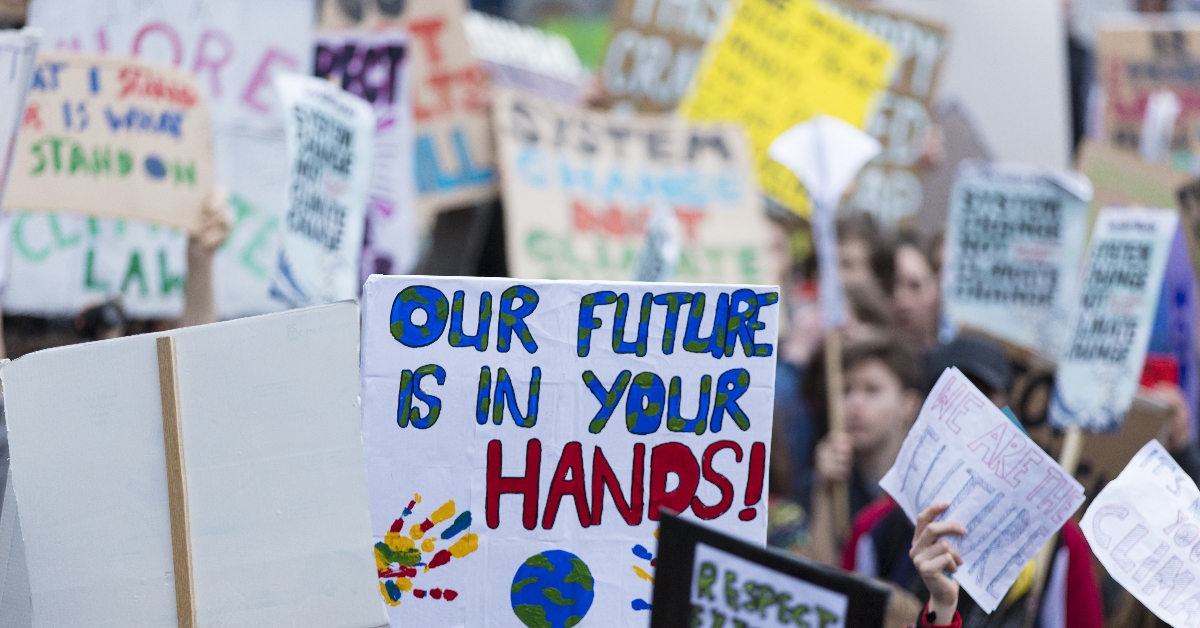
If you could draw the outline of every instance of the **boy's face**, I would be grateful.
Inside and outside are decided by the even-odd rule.
[[[912,423],[918,401],[916,393],[904,389],[900,381],[882,360],[871,358],[853,365],[845,372],[845,392],[844,407],[847,430],[853,441],[855,452],[868,452],[877,450],[895,439],[902,441]]]

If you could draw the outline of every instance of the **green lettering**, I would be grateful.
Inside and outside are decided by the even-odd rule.
[[[64,236],[57,214],[50,214],[48,220],[57,245],[61,249],[65,249],[79,242],[81,237],[79,233],[74,234],[68,238]]]
[[[88,160],[81,145],[77,143],[73,143],[70,152],[68,174],[75,174],[77,170],[81,170],[85,173],[89,173],[90,170]]]
[[[46,139],[51,143],[53,164],[55,173],[61,172],[62,168],[61,152],[62,140],[59,138],[53,136]]]
[[[118,151],[117,155],[118,171],[118,175],[123,177],[128,175],[132,172],[134,160],[132,154],[128,151],[123,149]]]
[[[736,586],[737,576],[736,572],[728,569],[725,573],[724,583],[725,599],[728,606],[736,612],[739,608],[739,595]]]
[[[701,599],[715,600],[712,590],[712,585],[716,582],[717,568],[711,561],[706,561],[701,564],[698,576],[698,585],[697,596]]]
[[[158,262],[161,281],[161,294],[164,298],[177,290],[182,293],[185,289],[185,275],[181,274],[176,275],[171,273],[168,267],[167,258],[167,254],[165,250],[158,251]]]
[[[36,216],[30,213],[19,213],[15,220],[13,230],[13,242],[19,255],[27,261],[36,263],[45,260],[51,254],[51,248],[48,243],[44,248],[36,250],[32,249],[25,238],[25,225],[26,221]]]
[[[185,183],[190,187],[194,187],[196,182],[195,171],[195,162],[190,162],[186,165],[176,162],[173,167],[174,175],[174,181],[177,185],[181,183]]]
[[[816,609],[818,617],[818,628],[825,628],[830,625],[836,624],[840,618],[837,615],[822,607],[818,606]]]
[[[45,170],[46,164],[46,157],[43,151],[43,142],[37,142],[31,145],[31,151],[37,161],[29,174],[33,175],[39,175]]]
[[[121,291],[124,295],[131,281],[137,279],[140,290],[140,294],[144,297],[148,296],[148,286],[142,266],[141,256],[139,251],[134,251],[130,258],[128,267],[121,285]]]
[[[100,281],[95,277],[95,258],[96,252],[94,248],[89,248],[86,255],[85,276],[85,289],[92,291],[107,292],[109,288],[109,283]]]
[[[93,158],[92,171],[94,175],[110,174],[112,169],[111,156],[111,149],[108,147],[95,147],[92,152]]]

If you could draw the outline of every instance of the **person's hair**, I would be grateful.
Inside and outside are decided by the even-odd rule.
[[[918,252],[935,275],[940,273],[945,239],[945,234],[943,230],[928,238],[922,237],[919,233],[912,231],[903,231],[898,236],[896,241],[895,250],[905,247],[909,247]]]
[[[869,263],[872,273],[884,293],[890,293],[894,277],[895,259],[895,246],[869,213],[859,212],[838,217],[836,228],[839,244],[852,240],[859,240],[867,245],[869,252]]]
[[[923,381],[923,371],[916,353],[909,344],[893,334],[886,334],[880,336],[852,343],[846,346],[843,352],[843,370],[848,371],[865,362],[872,360],[879,360],[897,377],[903,389],[920,392]]]
[[[851,285],[845,287],[847,305],[857,320],[868,325],[884,328],[890,328],[894,323],[894,316],[890,300],[879,290],[864,286]]]

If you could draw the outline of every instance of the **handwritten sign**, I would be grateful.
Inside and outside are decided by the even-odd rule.
[[[236,0],[206,0],[201,6],[175,0],[114,0],[81,6],[76,0],[37,0],[30,5],[28,23],[45,31],[42,48],[122,55],[183,69],[194,75],[208,103],[212,124],[217,183],[229,191],[235,221],[229,238],[216,255],[214,269],[217,313],[223,319],[276,311],[283,306],[270,296],[271,275],[278,255],[289,182],[283,117],[271,79],[276,71],[305,71],[311,67],[315,4],[310,0],[258,0],[249,4]]]
[[[494,85],[517,89],[563,102],[575,104],[581,101],[588,73],[568,39],[561,35],[478,11],[471,11],[462,19],[472,53],[487,71]]]
[[[504,164],[505,231],[508,245],[509,273],[516,277],[630,280],[635,274],[640,253],[647,242],[646,230],[655,207],[664,205],[673,211],[681,226],[682,242],[674,277],[677,281],[751,283],[768,281],[768,225],[754,181],[747,141],[737,128],[727,125],[695,124],[659,117],[616,117],[506,91],[497,91],[494,109],[501,157]]]
[[[0,237],[9,256],[8,277],[0,302],[7,313],[49,317],[72,317],[87,308],[109,299],[120,299],[123,312],[132,319],[177,319],[182,314],[187,263],[186,256],[188,235],[179,230],[134,220],[110,219],[44,212],[20,212],[0,224]]]
[[[606,91],[617,100],[633,103],[640,112],[662,112],[674,110],[690,84],[700,62],[705,45],[717,32],[727,0],[687,0],[683,2],[669,2],[658,0],[622,0],[614,5],[613,34],[608,46],[601,74]]]
[[[171,331],[174,336],[197,626],[247,627],[283,624],[303,628],[374,628],[385,624],[372,564],[364,458],[357,418],[358,308],[353,302]],[[174,566],[156,336],[148,334],[33,353],[2,367],[13,482],[28,569],[34,628],[85,625],[110,628],[177,625]],[[82,526],[87,528],[87,542],[63,542]],[[79,564],[87,564],[89,577],[79,578]],[[288,577],[278,577],[284,562]]]
[[[1119,427],[1137,390],[1159,302],[1167,261],[1173,244],[1183,246],[1182,235],[1178,233],[1178,214],[1172,210],[1110,209],[1099,214],[1091,241],[1078,302],[1070,329],[1069,341],[1059,361],[1049,417],[1055,427],[1077,426],[1093,431],[1114,431]]]
[[[859,174],[854,194],[848,203],[851,209],[870,213],[886,225],[914,217],[923,204],[925,192],[916,163],[923,153],[933,118],[933,102],[939,74],[949,48],[949,39],[946,27],[898,13],[839,4],[829,4],[832,8],[891,45],[899,56],[898,69],[890,86],[883,96],[878,111],[865,129],[883,144],[885,150]]]
[[[415,127],[415,163],[418,194],[418,226],[423,232],[431,228],[437,212],[488,200],[496,196],[498,185],[492,136],[488,114],[489,96],[486,71],[472,57],[463,24],[466,9],[463,0],[411,0],[404,2],[365,0],[359,2],[321,2],[319,28],[324,31],[354,29],[375,30],[402,28],[407,30],[413,41],[410,69]]]
[[[39,39],[33,31],[0,31],[0,68],[7,68],[7,72],[0,72],[0,122],[0,202],[3,201],[17,136],[24,114],[26,97],[37,52]]]
[[[1094,194],[1090,209],[1095,216],[1105,207],[1171,207],[1176,204],[1176,191],[1189,180],[1188,174],[1163,165],[1147,163],[1137,155],[1103,144],[1084,140],[1080,149],[1078,168],[1093,184]]]
[[[767,0],[740,0],[735,11],[706,51],[704,62],[680,108],[685,117],[697,121],[738,121],[745,125],[753,147],[760,188],[768,197],[802,216],[808,216],[809,203],[803,186],[792,172],[766,155],[769,145],[779,134],[819,113],[840,118],[862,129],[873,116],[882,91],[889,85],[896,65],[896,53],[884,42],[811,0],[778,3]]]
[[[374,34],[345,32],[318,34],[314,71],[315,76],[334,80],[345,90],[372,104],[377,121],[373,145],[372,172],[367,213],[366,240],[363,248],[361,280],[365,281],[370,274],[407,274],[417,263],[419,242],[416,224],[416,197],[412,150],[413,136],[412,104],[408,90],[403,89],[408,73],[409,45],[405,33],[388,32]]]
[[[1200,557],[1200,490],[1158,441],[1151,440],[1138,452],[1119,476],[1102,490],[1085,513],[1080,524],[1094,554],[1112,577],[1162,620],[1177,628],[1193,625],[1195,616],[1200,610],[1200,582],[1196,577],[1195,559]]]
[[[198,230],[202,206],[213,187],[213,163],[209,117],[204,97],[190,73],[134,60],[43,51],[32,73],[29,97],[13,161],[12,176],[3,206],[10,209],[47,209],[145,220],[189,230]]]
[[[990,165],[969,161],[960,167],[959,178],[952,194],[943,267],[944,312],[955,326],[971,326],[1040,352],[1053,361],[1061,353],[1069,331],[1070,317],[1078,299],[1078,274],[1085,247],[1088,225],[1087,201],[1091,195],[1090,183],[1079,175],[1008,165]]]
[[[883,585],[805,559],[763,549],[678,517],[664,514],[660,530],[651,628],[717,628],[721,626],[816,626],[828,628],[874,628],[882,626],[889,593]]]
[[[952,540],[964,561],[954,577],[986,613],[993,611],[1026,565],[1085,500],[1084,488],[1016,426],[956,368],[946,369],[929,394],[915,424],[904,441],[896,462],[879,484],[891,494],[912,521],[932,503],[949,503],[944,519],[960,522],[968,531],[966,535]]]
[[[612,625],[646,624],[660,507],[703,520],[725,532],[761,544],[766,533],[765,466],[769,453],[779,289],[766,286],[563,282],[454,278],[373,276],[365,285],[362,335],[363,429],[380,584],[394,625],[574,625],[590,617]]]
[[[319,78],[285,74],[276,78],[287,118],[288,150],[292,171],[283,242],[271,294],[292,308],[354,298],[359,294],[360,261],[372,168],[371,159],[376,124],[371,104]]]

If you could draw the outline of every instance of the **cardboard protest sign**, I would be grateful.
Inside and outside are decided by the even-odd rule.
[[[575,105],[581,101],[588,73],[568,39],[561,35],[477,11],[469,11],[462,19],[472,54],[486,70],[494,85],[517,89]]]
[[[393,625],[566,626],[583,620],[613,625],[645,624],[649,605],[659,507],[700,519],[729,534],[761,545],[766,533],[765,466],[769,456],[779,289],[765,286],[528,281],[497,279],[373,276],[365,286],[362,332],[363,428],[379,575]]]
[[[1200,547],[1195,543],[1200,537],[1200,490],[1158,441],[1152,440],[1144,446],[1115,480],[1107,485],[1084,514],[1080,524],[1094,554],[1112,577],[1162,620],[1177,628],[1193,625],[1197,610],[1200,606],[1200,583],[1194,575],[1194,558],[1200,556]]]
[[[416,138],[415,150],[419,228],[423,231],[430,229],[436,212],[492,199],[497,193],[498,179],[488,111],[489,95],[486,73],[472,56],[463,25],[466,9],[463,0],[410,0],[403,2],[384,0],[364,0],[360,2],[321,2],[319,28],[324,31],[355,29],[371,30],[406,29],[413,39],[410,70]]]
[[[85,214],[140,219],[188,230],[199,230],[201,209],[213,186],[212,136],[206,102],[192,75],[174,68],[128,59],[42,51],[35,66],[21,132],[13,160],[12,175],[3,206],[8,209],[47,209]]]
[[[287,118],[288,152],[292,170],[283,240],[272,285],[272,296],[293,307],[354,298],[359,294],[361,256],[369,189],[372,177],[372,155],[376,121],[370,104],[319,78],[282,73],[276,79]]]
[[[37,31],[27,30],[19,31],[0,31],[0,68],[8,68],[8,72],[0,72],[0,146],[0,202],[3,202],[7,182],[18,135],[24,115],[26,97],[30,84],[30,79],[37,54],[39,38]]]
[[[1105,207],[1172,207],[1176,205],[1177,190],[1188,181],[1188,174],[1162,165],[1147,163],[1135,154],[1126,152],[1097,143],[1085,141],[1081,146],[1077,169],[1093,183],[1094,195],[1090,208],[1094,218]]]
[[[370,274],[407,274],[417,263],[419,241],[416,224],[416,197],[412,147],[413,137],[412,102],[406,85],[410,53],[405,33],[388,32],[375,34],[356,32],[318,34],[314,64],[314,76],[335,80],[342,89],[372,103],[377,121],[374,136],[370,190],[366,218],[366,241],[363,248],[360,280],[365,281]]]
[[[1200,19],[1178,15],[1165,19],[1131,14],[1107,16],[1097,23],[1096,54],[1097,78],[1105,92],[1104,129],[1105,141],[1111,146],[1134,153],[1138,152],[1148,102],[1156,92],[1173,91],[1180,106],[1170,143],[1170,150],[1182,152],[1180,164],[1186,169],[1200,148],[1200,79],[1190,70],[1200,57]]]
[[[184,232],[154,224],[131,220],[93,218],[45,212],[21,212],[0,223],[0,238],[5,239],[1,249],[8,255],[8,279],[0,298],[5,313],[49,317],[72,317],[85,309],[109,299],[119,299],[125,316],[135,319],[178,319],[183,312],[188,236]]]
[[[727,4],[726,0],[688,0],[684,2],[665,2],[657,0],[621,0],[614,5],[612,30],[601,74],[607,93],[620,102],[629,102],[642,112],[664,112],[673,110],[684,95],[697,69],[706,43],[716,34]]]
[[[994,610],[1024,567],[1084,501],[1084,488],[1043,451],[982,394],[956,368],[946,369],[925,401],[919,417],[903,443],[896,462],[880,482],[912,521],[932,503],[949,503],[944,519],[962,523],[969,533],[951,540],[964,561],[954,577],[986,613]]]
[[[742,625],[767,626],[824,626],[828,628],[882,627],[889,594],[888,588],[873,581],[802,558],[747,543],[678,517],[664,514],[660,528],[651,628],[682,628]]]
[[[183,0],[111,0],[101,3],[80,3],[75,0],[32,0],[27,23],[45,31],[42,48],[127,56],[179,68],[194,74],[210,109],[217,183],[229,192],[235,225],[228,239],[216,255],[214,273],[217,313],[224,319],[279,310],[282,305],[269,295],[271,275],[278,254],[289,181],[284,134],[284,120],[271,79],[275,71],[306,71],[311,65],[315,5],[311,0],[257,0],[249,4],[238,0],[207,0],[201,5]]]
[[[1059,361],[1049,415],[1050,423],[1057,428],[1076,426],[1093,431],[1114,431],[1119,427],[1137,390],[1162,290],[1164,273],[1173,246],[1183,246],[1182,236],[1178,231],[1178,216],[1174,210],[1147,210],[1108,208],[1099,215],[1089,247],[1088,262],[1083,272],[1079,298],[1069,329],[1069,341]]]
[[[662,117],[622,117],[594,112],[504,90],[497,90],[494,107],[504,179],[505,223],[509,275],[523,278],[632,279],[646,239],[645,231],[654,208],[662,204],[673,210],[682,227],[682,244],[674,280],[691,282],[759,283],[774,280],[766,276],[769,227],[754,180],[747,142],[741,131],[730,125],[693,124]]]
[[[914,217],[924,201],[924,188],[916,165],[923,153],[933,119],[933,104],[938,75],[949,48],[948,32],[943,26],[898,13],[831,3],[831,7],[853,21],[862,28],[887,41],[897,51],[899,67],[891,84],[883,96],[878,111],[865,129],[884,145],[883,152],[859,174],[853,197],[848,201],[850,210],[869,212],[886,225]]]
[[[351,302],[172,331],[187,507],[196,625],[374,628],[386,624],[371,561],[367,492],[358,416],[358,308]],[[34,628],[71,626],[177,626],[173,538],[164,435],[164,405],[156,333],[30,353],[0,368],[11,449],[11,469],[28,567]],[[80,564],[88,565],[86,578],[79,575]]]
[[[813,1],[805,0],[780,4],[767,0],[740,0],[736,9],[707,49],[700,69],[679,108],[685,117],[697,121],[738,121],[745,125],[752,144],[760,188],[769,198],[804,217],[809,214],[809,203],[803,186],[793,173],[767,155],[768,146],[779,134],[819,113],[839,118],[862,129],[874,114],[882,92],[891,81],[898,57],[890,45]]]
[[[1083,176],[1018,166],[967,162],[961,167],[951,200],[943,264],[943,312],[953,325],[974,327],[1026,347],[1035,348],[1054,361],[1064,346],[1073,309],[1077,304],[1079,270],[1086,243],[1088,227],[1087,201],[1091,198],[1091,186]]]

